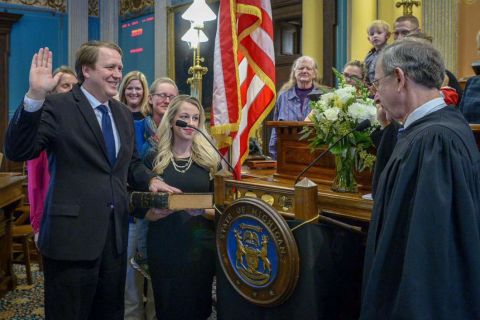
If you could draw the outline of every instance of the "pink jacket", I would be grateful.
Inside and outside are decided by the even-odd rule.
[[[30,220],[32,228],[35,233],[39,232],[44,209],[44,202],[48,188],[50,177],[48,169],[48,158],[46,152],[44,151],[40,153],[39,158],[27,161],[28,185],[28,197],[30,205]]]

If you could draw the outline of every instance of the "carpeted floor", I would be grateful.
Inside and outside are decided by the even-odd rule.
[[[32,264],[32,272],[33,284],[29,285],[27,284],[24,266],[14,265],[14,272],[17,276],[17,287],[12,291],[7,294],[4,298],[0,299],[0,320],[33,320],[44,319],[43,298],[43,274],[39,271],[38,264]]]
[[[43,274],[39,271],[38,264],[32,264],[32,272],[33,284],[29,285],[27,284],[24,266],[14,265],[14,271],[17,276],[17,287],[12,291],[7,294],[4,298],[0,299],[0,320],[40,320],[44,319],[43,298]],[[217,319],[215,307],[212,313],[208,320],[213,320]],[[214,281],[213,292],[214,298],[216,301],[216,286]]]

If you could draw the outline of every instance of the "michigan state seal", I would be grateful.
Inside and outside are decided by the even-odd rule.
[[[229,205],[220,217],[217,227],[216,238],[219,260],[226,277],[239,294],[254,304],[265,306],[275,306],[284,302],[293,292],[299,276],[299,260],[298,251],[294,237],[285,220],[271,207],[263,201],[253,198],[242,198]]]

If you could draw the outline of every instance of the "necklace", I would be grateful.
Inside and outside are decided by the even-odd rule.
[[[176,171],[183,174],[184,173],[189,170],[190,167],[192,163],[192,157],[190,156],[186,161],[186,163],[184,164],[179,164],[175,161],[175,157],[172,157],[171,160],[173,166],[175,170]]]

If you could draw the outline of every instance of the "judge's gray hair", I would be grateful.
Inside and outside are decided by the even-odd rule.
[[[395,68],[399,68],[412,80],[416,83],[424,86],[428,88],[440,88],[444,80],[445,70],[443,59],[439,51],[432,46],[429,42],[422,39],[409,38],[405,38],[388,46],[382,50],[379,59],[382,63],[382,70],[385,76],[391,74]]]

